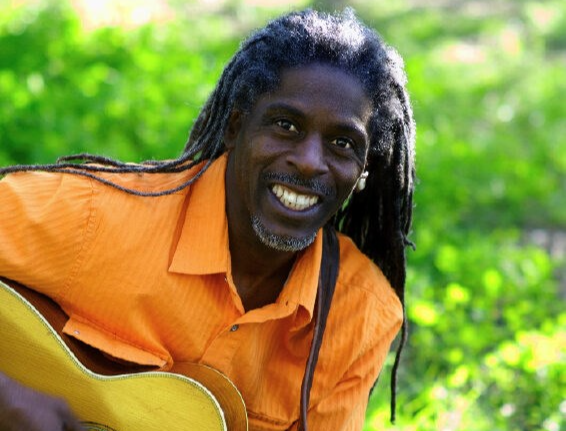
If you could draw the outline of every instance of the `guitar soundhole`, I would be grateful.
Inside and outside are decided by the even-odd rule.
[[[86,431],[116,431],[116,430],[108,426],[93,422],[87,421],[80,422],[85,428]]]

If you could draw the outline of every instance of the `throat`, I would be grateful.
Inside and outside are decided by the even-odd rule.
[[[263,307],[269,304],[275,303],[280,294],[283,289],[294,264],[294,259],[292,259],[284,265],[277,266],[273,264],[262,271],[256,264],[246,268],[249,270],[245,272],[242,267],[232,262],[232,277],[237,291],[246,312]]]

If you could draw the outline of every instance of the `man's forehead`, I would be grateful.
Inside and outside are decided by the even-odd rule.
[[[287,111],[298,114],[305,113],[315,104],[320,108],[327,108],[336,117],[341,117],[345,123],[355,119],[365,124],[369,121],[372,106],[361,83],[354,75],[342,69],[332,66],[317,64],[310,65],[283,70],[280,76],[279,85],[273,90],[263,94],[257,101],[256,106],[260,104],[263,109]]]

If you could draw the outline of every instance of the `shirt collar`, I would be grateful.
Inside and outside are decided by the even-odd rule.
[[[225,175],[228,155],[224,154],[212,163],[205,173],[192,185],[187,198],[189,202],[182,224],[182,228],[169,270],[174,273],[200,275],[228,272],[230,265],[228,230],[225,206]],[[318,284],[322,251],[322,236],[319,230],[313,244],[299,254],[287,281],[277,301],[278,305],[292,312],[301,306],[307,313],[304,318],[297,317],[306,324],[312,319]]]
[[[191,186],[188,197],[189,203],[183,220],[181,220],[182,228],[169,270],[175,273],[201,275],[226,272],[229,264],[228,230],[225,207],[225,175],[227,160],[227,156],[223,155],[214,161],[202,176]]]

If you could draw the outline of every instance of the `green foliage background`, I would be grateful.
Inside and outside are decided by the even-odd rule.
[[[400,376],[398,424],[388,424],[388,370],[384,372],[367,411],[366,430],[469,430],[478,431],[521,430],[566,431],[565,361],[566,331],[565,295],[566,291],[566,3],[559,1],[459,1],[427,6],[418,1],[369,0],[352,3],[364,21],[376,28],[405,58],[418,127],[418,177],[413,239],[417,245],[416,252],[409,252],[408,311],[412,329]],[[182,148],[193,120],[243,35],[285,9],[252,7],[233,1],[215,9],[188,2],[173,2],[175,18],[135,28],[109,26],[86,30],[77,14],[63,2],[42,1],[16,8],[16,2],[0,0],[0,165],[53,162],[59,155],[86,151],[131,161],[177,157]],[[328,2],[316,5],[325,8],[337,6]]]

